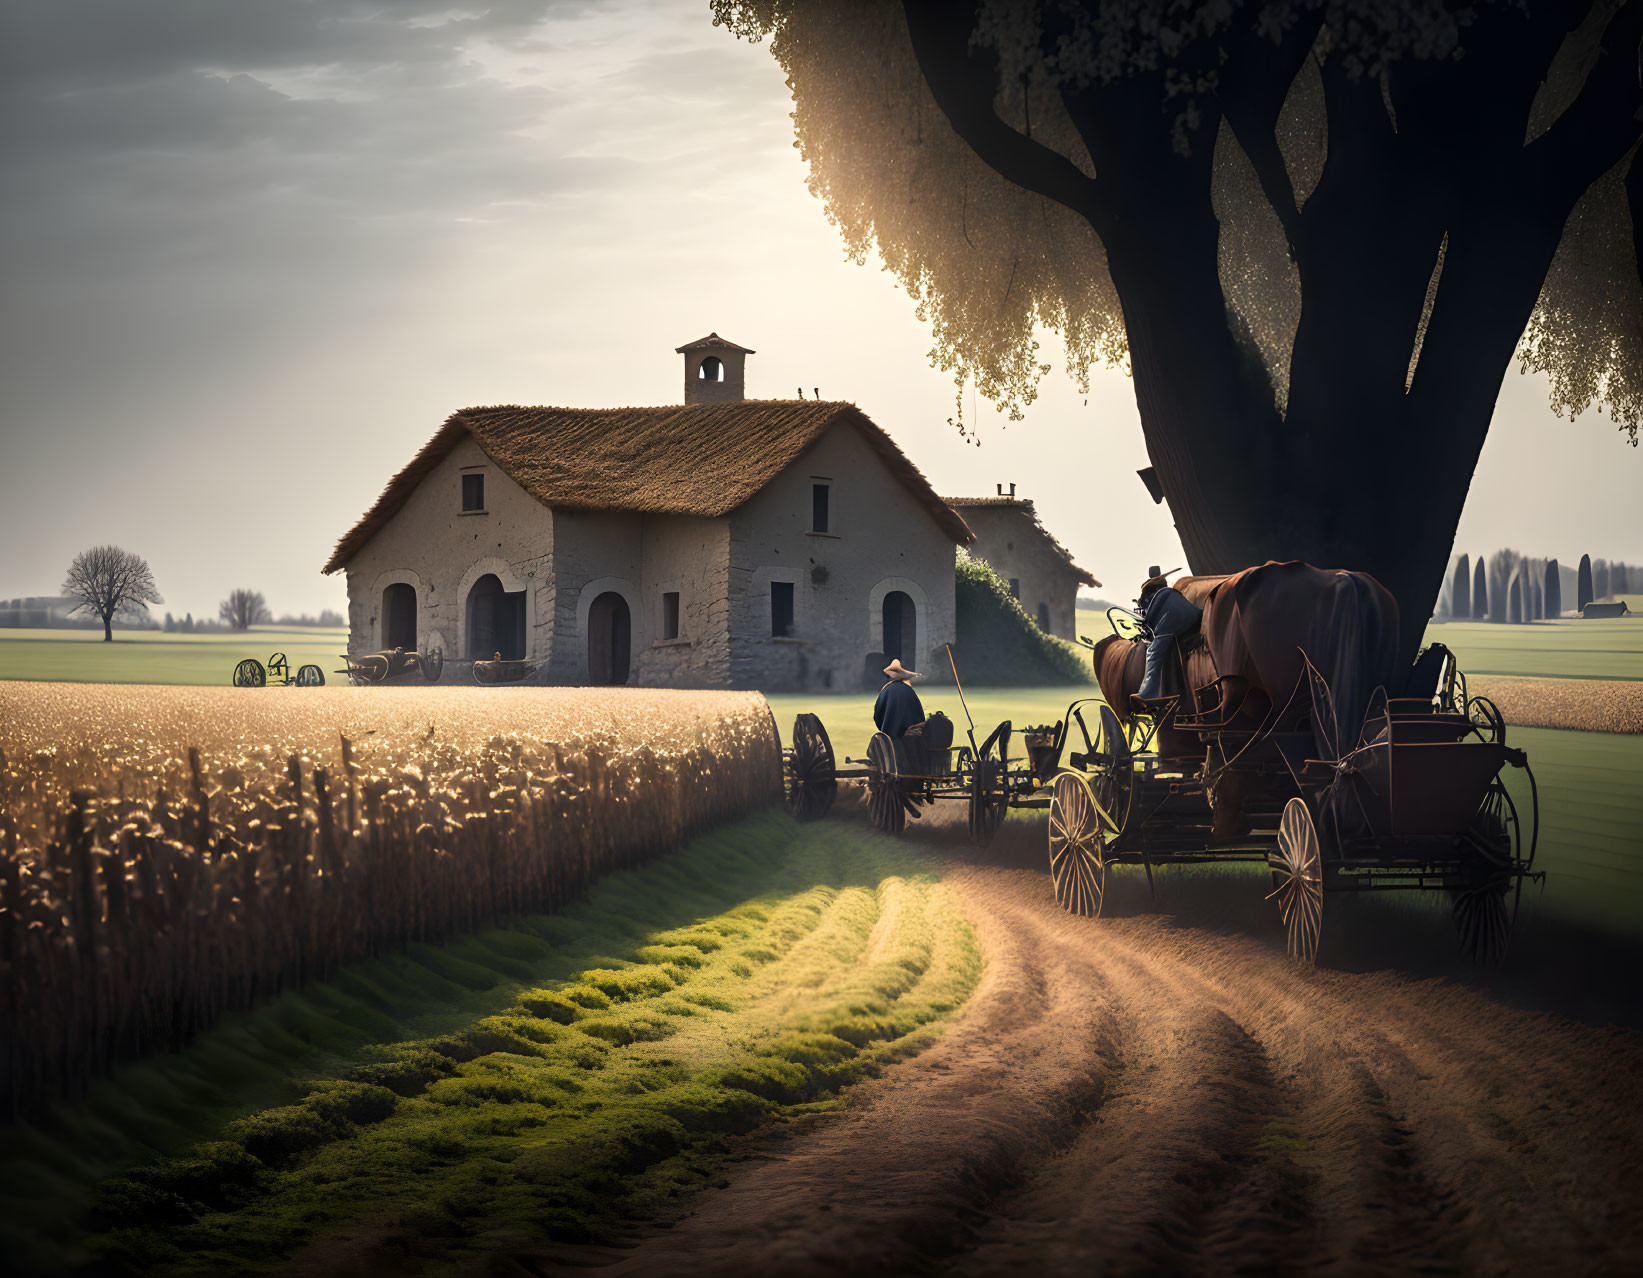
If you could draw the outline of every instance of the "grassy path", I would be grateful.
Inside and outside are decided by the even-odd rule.
[[[840,1104],[839,1090],[924,1047],[978,979],[980,960],[967,924],[917,854],[840,822],[802,828],[773,813],[703,836],[673,858],[604,882],[567,914],[517,920],[512,927],[375,963],[226,1023],[182,1055],[125,1071],[39,1128],[6,1133],[0,1183],[9,1204],[5,1250],[33,1267],[62,1267],[86,1258],[78,1218],[93,1184],[157,1149],[170,1155],[104,1182],[95,1198],[103,1232],[89,1252],[125,1267],[183,1272],[389,1267],[530,1250],[550,1240],[600,1238],[627,1214],[652,1212],[711,1178],[726,1138],[776,1118]]]

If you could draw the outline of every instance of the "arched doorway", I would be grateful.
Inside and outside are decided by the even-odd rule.
[[[498,652],[504,659],[519,660],[526,656],[525,622],[526,591],[507,592],[496,574],[485,574],[475,581],[469,592],[466,607],[466,659],[471,660],[489,660]]]
[[[628,681],[630,666],[631,638],[631,619],[627,601],[619,592],[607,591],[596,597],[591,606],[588,618],[588,666],[590,683],[597,685],[621,685]]]
[[[415,651],[417,647],[417,599],[415,586],[403,582],[389,585],[384,589],[380,611],[383,648],[401,647],[408,651]]]
[[[890,591],[884,596],[882,608],[882,647],[887,661],[898,659],[905,665],[912,669],[917,650],[916,611],[914,601],[906,592]]]

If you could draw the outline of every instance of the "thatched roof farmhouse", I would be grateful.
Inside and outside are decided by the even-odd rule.
[[[954,548],[972,541],[970,530],[880,427],[851,403],[741,398],[745,349],[712,335],[685,347],[686,403],[678,406],[595,409],[508,406],[464,409],[451,415],[340,541],[324,571],[347,572],[352,651],[441,646],[453,679],[465,677],[463,662],[500,654],[533,662],[548,682],[781,689],[851,687],[891,657],[935,673],[934,655],[953,637]]]
[[[1076,602],[1079,585],[1099,587],[1101,583],[1073,561],[1072,556],[1039,521],[1032,500],[1015,496],[1013,482],[1007,496],[1000,485],[994,497],[945,497],[946,505],[958,510],[975,535],[969,554],[987,561],[1007,584],[1026,612],[1046,632],[1067,639],[1076,639]]]

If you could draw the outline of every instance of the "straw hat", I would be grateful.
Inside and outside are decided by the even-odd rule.
[[[1141,587],[1141,592],[1145,594],[1156,588],[1167,584],[1167,576],[1163,573],[1158,565],[1151,565],[1148,569],[1148,577]],[[1171,571],[1180,571],[1176,569]]]
[[[908,670],[902,666],[901,661],[897,658],[891,661],[883,670],[883,674],[893,680],[908,680],[920,677],[919,672]]]

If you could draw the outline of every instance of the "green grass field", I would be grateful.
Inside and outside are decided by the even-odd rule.
[[[477,1273],[494,1249],[526,1252],[545,1239],[603,1238],[623,1215],[658,1208],[710,1179],[727,1138],[770,1120],[837,1106],[848,1085],[924,1048],[978,980],[981,962],[968,924],[914,850],[840,821],[804,827],[773,811],[707,833],[671,858],[605,880],[562,915],[525,917],[442,946],[418,945],[224,1020],[180,1054],[146,1059],[94,1084],[87,1100],[62,1104],[41,1122],[0,1132],[0,1254],[24,1273],[86,1264],[81,1217],[94,1195],[106,1232],[90,1249],[123,1271],[284,1272],[291,1252],[306,1247],[312,1272],[348,1270],[347,1248],[366,1240]],[[334,1228],[351,1237],[327,1260]]]
[[[332,672],[340,668],[339,655],[347,650],[347,630],[254,628],[243,634],[168,634],[160,631],[116,630],[113,642],[104,642],[100,631],[0,629],[0,680],[15,680],[200,685],[229,684],[235,664],[249,656],[265,663],[276,650],[286,654],[293,677],[301,664],[319,664],[329,683],[342,680]]]
[[[1632,680],[1643,679],[1643,615],[1614,619],[1592,620],[1564,619],[1521,625],[1463,622],[1433,624],[1426,633],[1427,642],[1441,642],[1456,653],[1462,670],[1469,675],[1486,674]]]

